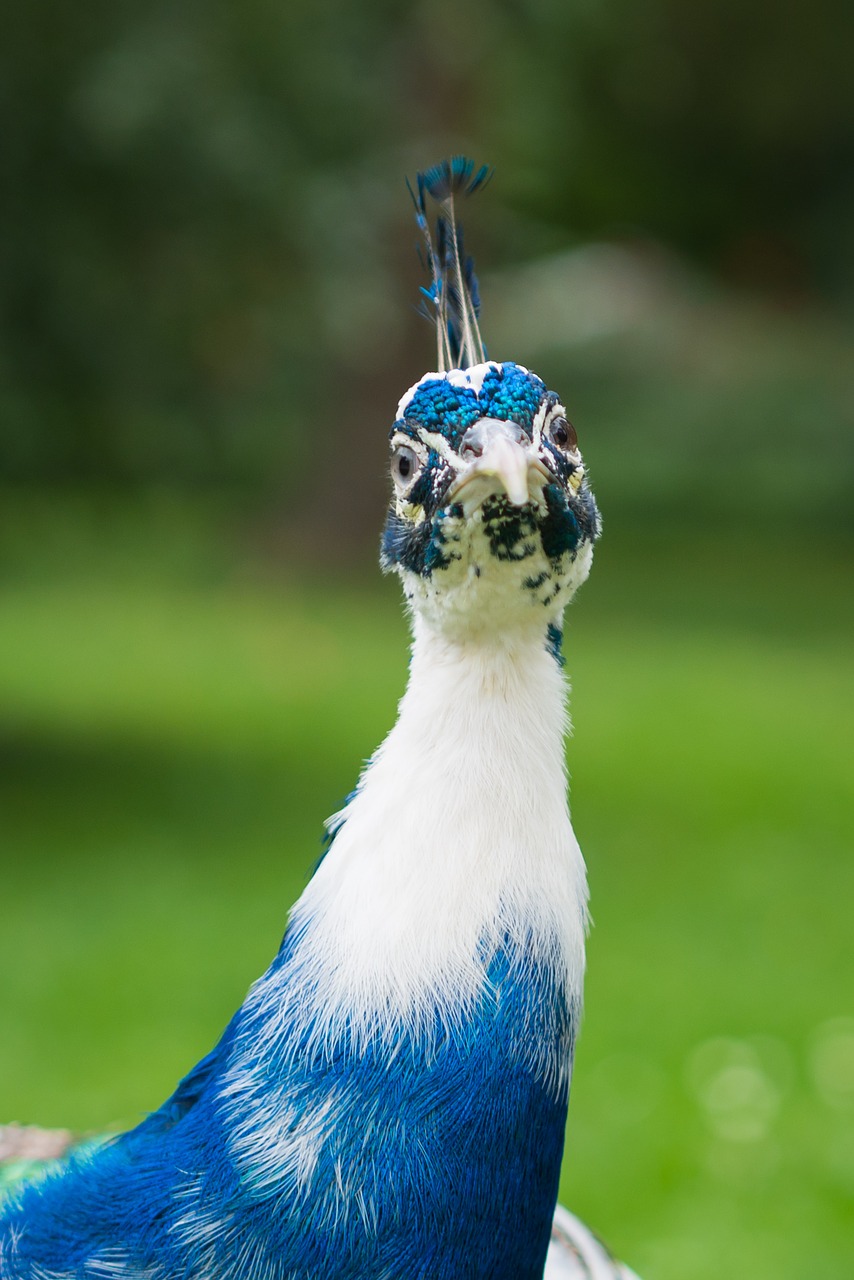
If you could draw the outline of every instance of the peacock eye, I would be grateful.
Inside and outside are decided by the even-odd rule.
[[[414,450],[405,445],[398,445],[392,455],[391,468],[394,481],[398,489],[402,491],[409,487],[417,475],[420,469],[420,462]]]
[[[574,426],[563,417],[558,417],[551,422],[549,429],[550,440],[560,449],[573,452],[577,450],[577,434]]]

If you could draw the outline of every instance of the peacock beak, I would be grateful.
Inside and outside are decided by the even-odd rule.
[[[513,506],[521,507],[532,500],[534,488],[541,488],[550,478],[544,465],[534,450],[529,439],[517,424],[495,419],[483,418],[466,432],[460,447],[460,456],[466,464],[451,486],[447,496],[449,501],[454,501],[462,495],[475,497],[478,492],[482,499],[495,492],[496,480]]]

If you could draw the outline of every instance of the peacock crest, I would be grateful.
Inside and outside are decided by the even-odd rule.
[[[462,226],[456,218],[456,200],[472,195],[490,180],[493,171],[486,165],[476,168],[473,160],[464,156],[452,156],[417,174],[415,186],[406,180],[415,207],[416,221],[424,239],[423,261],[430,278],[430,284],[422,287],[422,313],[436,325],[438,372],[442,373],[483,363],[487,358],[478,323],[480,300],[473,258],[465,252]],[[430,224],[430,200],[438,206],[433,229]]]

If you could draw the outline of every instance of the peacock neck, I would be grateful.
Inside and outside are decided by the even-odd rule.
[[[543,1270],[561,1163],[573,1043],[579,1015],[586,894],[583,864],[569,823],[564,771],[565,683],[542,641],[463,644],[416,632],[409,682],[396,724],[368,766],[337,827],[329,851],[296,907],[278,959],[253,989],[238,1019],[221,1091],[226,1144],[242,1187],[261,1201],[304,1204],[323,1229],[300,1237],[301,1277],[324,1273],[324,1257],[354,1258],[349,1275],[535,1280]]]
[[[566,683],[541,634],[449,640],[416,623],[409,682],[393,729],[367,766],[353,799],[333,823],[334,837],[329,852],[295,908],[290,928],[298,935],[324,1022],[333,1030],[345,1021],[351,1033],[373,1034],[379,1025],[412,1028],[439,1018],[457,1022],[461,1008],[478,999],[487,981],[490,958],[510,940],[537,964],[549,965],[572,1001],[581,1000],[587,891],[584,866],[569,820],[565,772]]]

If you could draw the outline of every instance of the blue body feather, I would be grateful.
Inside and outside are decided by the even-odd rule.
[[[576,1016],[553,973],[508,939],[489,964],[489,985],[469,1017],[400,1036],[393,1048],[379,1043],[357,1051],[345,1035],[331,1046],[312,1047],[312,1028],[275,1020],[275,1007],[249,997],[214,1050],[187,1076],[166,1104],[135,1129],[17,1192],[0,1223],[2,1280],[31,1280],[43,1273],[82,1280],[108,1275],[286,1280],[380,1280],[538,1280],[542,1275],[563,1145],[568,1085],[545,1075],[531,1056],[532,1044],[564,1060],[571,1051]],[[302,1120],[321,1107],[330,1120],[309,1174],[301,1179],[288,1164],[274,1177],[235,1143],[242,1126],[258,1126],[255,1104],[265,1116],[272,1107]],[[299,956],[301,931],[290,929],[261,986],[287,985]],[[235,1090],[245,1066],[250,1084]],[[258,1043],[268,1046],[259,1064]]]

